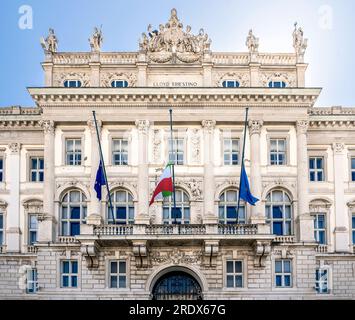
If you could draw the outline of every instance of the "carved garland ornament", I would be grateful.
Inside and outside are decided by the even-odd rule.
[[[81,72],[75,73],[77,72],[73,72],[69,73],[65,73],[55,74],[54,76],[53,85],[59,87],[64,86],[64,82],[67,80],[77,80],[81,81],[82,88],[83,87],[89,87],[90,85],[90,75],[87,73]]]
[[[192,162],[197,163],[200,161],[201,146],[200,143],[201,139],[199,131],[199,129],[194,128],[196,129],[192,129],[191,139],[192,153]]]
[[[260,80],[259,78],[260,85],[264,87],[268,87],[270,81],[281,81],[285,82],[288,87],[296,87],[296,79],[295,75],[287,73],[283,73],[275,72],[269,73],[265,72],[260,74]]]
[[[41,120],[39,123],[43,130],[45,134],[54,134],[55,128],[54,121],[46,120]]]
[[[261,120],[249,120],[248,126],[249,126],[250,135],[257,134],[261,135],[261,130],[263,125],[263,121]]]
[[[179,250],[175,250],[171,252],[162,253],[158,251],[155,251],[150,254],[151,261],[156,264],[171,263],[175,264],[176,265],[184,263],[189,264],[199,264],[201,263],[202,255],[202,251],[198,250],[190,252],[183,252]]]
[[[222,87],[222,84],[224,80],[237,80],[239,83],[241,88],[242,87],[249,87],[250,85],[250,77],[249,73],[245,72],[244,73],[238,72],[229,72],[227,73],[220,74],[222,73],[220,73],[215,76],[215,86],[220,87]]]
[[[135,87],[137,83],[137,75],[134,73],[127,73],[122,72],[118,73],[105,73],[101,75],[101,86],[106,87],[111,87],[111,85],[112,81],[117,80],[124,80],[128,82],[128,86],[131,87]]]

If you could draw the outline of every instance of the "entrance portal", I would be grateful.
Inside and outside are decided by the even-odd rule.
[[[194,277],[184,272],[174,271],[175,272],[170,272],[162,276],[156,283],[153,289],[153,300],[202,300],[202,292],[201,287]]]

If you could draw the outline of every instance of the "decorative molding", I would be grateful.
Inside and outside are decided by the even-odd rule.
[[[185,264],[200,264],[202,260],[202,251],[200,250],[195,250],[190,252],[186,252],[179,249],[167,252],[153,251],[150,255],[151,262],[154,264],[165,264],[172,263],[176,265],[187,263]]]
[[[15,143],[10,143],[8,146],[11,153],[12,154],[19,154],[21,148],[21,144],[19,143],[17,143],[13,142]]]
[[[316,200],[312,200],[309,205],[310,212],[313,213],[328,212],[332,205],[331,203],[325,200],[321,199],[314,199]]]
[[[28,200],[23,203],[24,209],[25,209],[27,213],[36,214],[43,214],[43,201],[35,199],[31,200]]]
[[[148,134],[148,132],[150,124],[149,120],[136,120],[135,123],[136,126],[139,132],[139,133],[144,134]]]
[[[116,72],[114,73],[105,73],[101,74],[101,86],[106,87],[111,87],[111,85],[112,81],[117,80],[124,80],[128,82],[128,86],[131,87],[135,87],[137,83],[137,75],[134,73]]]
[[[95,120],[89,120],[88,119],[87,124],[90,130],[91,134],[96,134],[96,129]],[[98,130],[100,133],[102,126],[102,121],[100,120],[96,120],[97,126],[98,126]]]
[[[191,159],[193,163],[199,163],[200,161],[201,147],[201,143],[200,130],[196,128],[193,128],[191,134],[191,142],[192,154],[192,159]]]
[[[259,135],[261,134],[261,130],[263,125],[263,121],[261,120],[249,120],[248,125],[249,127],[250,135],[258,134]]]
[[[161,148],[162,142],[161,131],[159,130],[154,130],[153,141],[153,162],[156,163],[160,163],[161,159]]]
[[[224,73],[219,73],[214,76],[215,80],[214,82],[216,87],[222,87],[222,84],[224,80],[237,80],[239,83],[240,87],[249,87],[250,85],[250,73],[248,72],[228,72]]]
[[[342,154],[345,149],[345,144],[340,142],[337,142],[333,143],[332,147],[335,154]]]
[[[259,76],[259,81],[260,85],[264,87],[268,87],[270,81],[282,81],[286,83],[287,87],[297,87],[296,75],[294,73],[290,73],[270,72],[261,72]]]
[[[299,120],[296,122],[297,132],[299,134],[306,134],[308,130],[309,125],[309,121],[307,120]]]
[[[41,120],[39,123],[43,130],[45,134],[50,134],[54,135],[55,130],[55,126],[54,121],[48,120]]]
[[[175,183],[177,187],[181,187],[187,191],[189,192],[190,200],[191,201],[200,201],[203,199],[202,190],[203,181],[202,180],[198,180],[194,178],[183,178],[177,177]]]
[[[204,130],[210,134],[212,134],[214,129],[215,129],[216,123],[216,121],[214,120],[203,120],[202,122],[202,126]]]
[[[82,87],[89,87],[90,85],[90,74],[85,72],[63,72],[61,73],[55,73],[53,79],[53,86],[56,87],[64,87],[64,82],[67,80],[79,80],[81,81]]]

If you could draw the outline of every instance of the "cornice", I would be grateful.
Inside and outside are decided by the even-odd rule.
[[[127,88],[123,89],[111,88],[82,88],[78,89],[58,88],[28,88],[29,92],[37,105],[41,107],[70,106],[92,106],[90,105],[111,106],[117,103],[117,107],[122,106],[166,106],[166,104],[177,106],[192,106],[196,105],[206,107],[214,107],[222,105],[227,106],[244,106],[264,107],[268,106],[275,107],[312,107],[321,92],[321,88],[310,88],[302,89],[296,88],[280,89],[258,88],[238,88],[234,89],[216,88],[162,88],[146,87],[144,88]]]

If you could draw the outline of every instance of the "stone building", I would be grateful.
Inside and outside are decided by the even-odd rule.
[[[177,16],[176,10],[172,10],[170,20],[155,30],[151,25],[142,36],[138,52],[101,52],[103,33],[96,28],[90,40],[91,52],[79,53],[58,52],[54,29],[42,43],[45,54],[44,67],[45,87],[28,89],[36,107],[3,107],[0,112],[0,298],[37,299],[314,299],[355,298],[355,109],[338,107],[313,107],[322,89],[305,87],[306,64],[303,57],[308,44],[302,30],[296,26],[293,35],[294,53],[259,53],[259,41],[250,30],[246,43],[248,51],[244,53],[211,52],[211,39],[202,28],[195,36],[190,26],[184,27]],[[158,178],[170,158],[175,164],[178,215],[173,217],[171,198],[158,200],[150,208],[148,204]],[[254,208],[243,203],[236,215],[245,107],[250,107],[246,141],[245,162],[253,195],[261,199]],[[103,201],[99,201],[93,188],[99,161],[98,143],[92,114],[96,111],[115,217],[108,210],[108,193],[103,189]],[[174,116],[174,139],[170,139],[168,111],[172,107]]]

